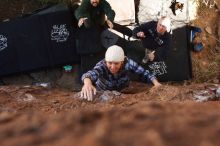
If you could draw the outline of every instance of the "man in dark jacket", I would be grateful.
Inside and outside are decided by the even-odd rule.
[[[80,6],[76,9],[75,14],[76,19],[77,17],[78,22],[78,26],[80,27],[84,24],[85,27],[88,27],[96,25],[104,25],[105,23],[106,22],[109,28],[113,28],[113,21],[115,16],[115,12],[112,9],[109,3],[105,0],[82,0],[82,2]]]
[[[80,6],[76,9],[74,13],[76,18],[78,22],[79,29],[77,29],[78,34],[76,35],[77,53],[81,55],[81,69],[82,73],[84,73],[93,68],[93,67],[99,60],[99,58],[103,58],[104,52],[105,51],[103,48],[100,37],[102,32],[106,27],[113,28],[113,21],[115,16],[115,12],[112,9],[109,3],[105,0],[82,0],[82,2]]]
[[[143,47],[146,48],[145,52],[145,56],[143,60],[142,61],[143,63],[147,63],[149,61],[161,61],[165,59],[166,59],[167,56],[171,46],[171,40],[170,27],[171,27],[170,23],[171,23],[169,18],[167,17],[161,17],[158,22],[154,21],[151,21],[143,24],[133,30],[133,34],[136,38],[140,38],[142,41]]]

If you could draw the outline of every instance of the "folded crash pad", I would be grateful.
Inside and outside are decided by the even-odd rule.
[[[75,35],[74,20],[72,14],[67,6],[60,4],[43,9],[39,11],[35,11],[33,14],[29,14],[11,21],[5,22],[0,23],[0,76],[17,73],[20,72],[24,72],[45,67],[50,67],[63,64],[72,62],[75,63],[80,61],[80,58],[76,52],[76,42]]]

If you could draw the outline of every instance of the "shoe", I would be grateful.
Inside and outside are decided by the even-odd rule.
[[[202,31],[202,29],[198,27],[191,27],[190,34],[190,42],[192,43],[196,36],[196,33],[201,33]]]
[[[204,46],[203,46],[202,42],[200,42],[195,44],[194,45],[194,51],[199,52],[202,50],[203,50]]]
[[[195,32],[200,33],[202,32],[202,29],[198,27],[194,27],[191,29]]]

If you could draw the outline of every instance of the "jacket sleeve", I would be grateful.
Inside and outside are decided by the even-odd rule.
[[[89,11],[88,13],[88,8],[90,4],[90,0],[83,0],[80,6],[76,9],[74,14],[77,20],[81,19],[79,18],[84,18],[90,16],[88,15]]]
[[[111,7],[109,3],[105,0],[103,0],[101,6],[102,4],[102,7],[108,19],[112,22],[114,21],[115,16],[115,12]]]
[[[143,33],[144,31],[145,35],[147,35],[146,32],[147,32],[149,28],[153,27],[153,26],[155,23],[155,21],[150,21],[152,22],[148,22],[141,24],[141,25],[134,28],[132,32],[133,36],[133,37],[140,38],[138,37],[137,37],[137,33],[142,31]]]
[[[94,83],[98,80],[99,76],[103,74],[104,70],[103,72],[103,64],[104,63],[100,62],[98,63],[97,63],[95,67],[91,70],[90,70],[82,75],[81,79],[83,83],[83,81],[86,77],[87,78],[91,79],[92,83]]]
[[[140,26],[135,27],[132,32],[133,37],[138,38],[139,38],[137,35],[138,32],[142,31],[142,27],[144,27],[140,25]]]
[[[151,81],[151,82],[155,79],[157,78],[155,76],[149,72],[149,70],[145,70],[142,66],[138,65],[136,62],[131,59],[129,59],[128,58],[127,63],[125,67],[129,70],[137,74],[142,77],[143,80],[148,82]]]

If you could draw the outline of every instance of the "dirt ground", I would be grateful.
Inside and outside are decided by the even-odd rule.
[[[216,89],[220,88],[219,77],[209,79],[209,83],[196,83],[193,81],[189,81],[181,83],[166,83],[158,89],[154,89],[141,83],[132,82],[130,88],[118,96],[113,96],[108,100],[101,100],[97,98],[91,102],[85,101],[75,97],[77,93],[66,89],[62,89],[55,86],[44,87],[28,85],[10,85],[0,86],[0,145],[3,146],[95,146],[156,146],[220,146],[220,101],[216,97],[204,102],[200,102],[194,98],[197,92],[209,91],[208,96],[215,96]],[[12,1],[0,0],[0,16],[1,20],[18,16],[24,12],[29,12],[40,5],[34,1],[20,0]],[[199,26],[204,29],[209,26],[216,31],[216,25],[219,20],[219,16],[216,10],[211,9],[209,11],[201,12],[198,15],[204,20],[198,19],[193,24]],[[212,59],[203,56],[205,56],[214,50],[206,49],[200,53],[192,53],[192,56],[203,63],[202,67],[206,67],[211,64]],[[210,37],[204,40],[204,44],[210,48],[216,45],[216,40]],[[199,75],[194,68],[195,76]]]
[[[214,86],[209,84],[181,85],[165,85],[155,91],[143,84],[135,82],[131,84],[130,91],[107,101],[103,101],[96,99],[92,102],[88,102],[75,97],[75,93],[68,90],[63,90],[56,88],[45,88],[33,86],[4,86],[0,88],[0,145],[5,146],[47,146],[51,145],[56,146],[64,145],[66,146],[77,145],[106,146],[119,145],[123,146],[128,145],[135,146],[137,145],[166,146],[218,146],[220,142],[219,136],[220,132],[220,114],[219,110],[220,106],[219,101],[197,102],[194,99],[194,90],[202,90]]]

